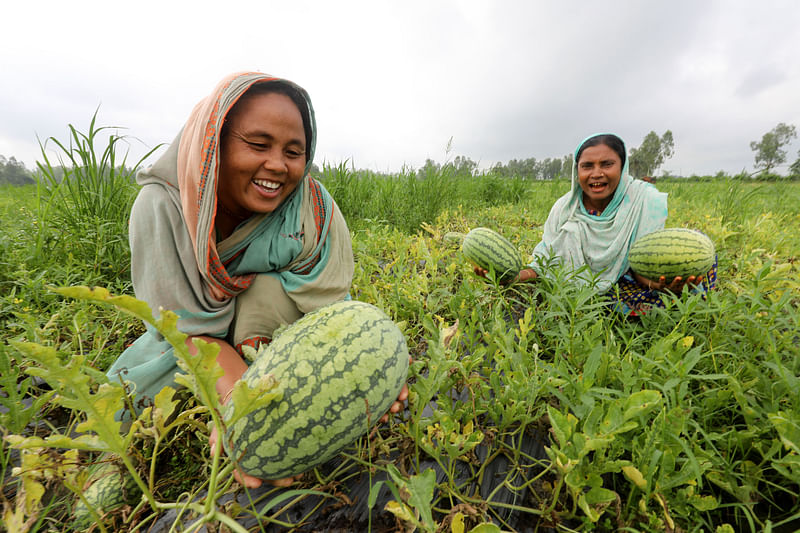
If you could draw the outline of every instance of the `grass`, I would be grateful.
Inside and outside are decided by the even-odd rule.
[[[475,277],[454,246],[443,239],[445,233],[484,225],[501,232],[525,254],[538,242],[550,205],[569,188],[567,182],[534,182],[475,176],[401,174],[391,178],[340,167],[325,168],[321,179],[337,200],[351,227],[356,265],[352,296],[379,306],[404,328],[412,354],[409,411],[345,453],[350,472],[367,466],[388,476],[381,482],[394,491],[394,515],[422,531],[463,530],[492,521],[508,530],[509,505],[525,518],[566,531],[793,531],[800,527],[800,241],[800,184],[716,179],[690,181],[662,180],[657,187],[670,194],[668,225],[702,229],[718,245],[720,286],[705,299],[692,296],[666,298],[666,308],[629,321],[609,312],[602,299],[589,288],[574,287],[560,273],[536,283],[506,287]],[[47,371],[14,347],[25,341],[55,348],[61,365],[78,360],[90,389],[124,346],[143,332],[141,323],[115,307],[57,295],[47,287],[92,284],[106,285],[116,294],[132,294],[126,272],[97,267],[94,258],[111,252],[96,240],[77,256],[69,242],[48,241],[62,217],[42,218],[35,187],[0,190],[0,372],[2,433],[46,435],[90,420],[84,411],[59,404],[28,375]],[[128,456],[148,489],[147,501],[109,514],[104,525],[108,530],[147,527],[155,509],[185,505],[181,495],[207,488],[228,493],[225,462],[214,466],[207,450],[208,400],[186,394],[175,409],[196,413],[157,438],[140,433]],[[6,439],[1,450],[4,520],[30,520],[30,531],[67,531],[73,527],[68,517],[75,501],[64,480],[77,480],[97,454],[82,452],[74,468],[66,468],[63,454],[51,452],[55,470],[61,457],[62,477],[38,478],[11,473],[17,451]],[[310,473],[295,485],[300,500],[311,490],[329,491],[349,470]],[[492,456],[508,457],[511,466],[489,492],[476,491]],[[49,499],[28,508],[20,498],[24,480],[46,487]],[[547,436],[545,455],[532,455],[520,444],[531,435]],[[499,487],[527,488],[526,499],[498,504]],[[439,483],[418,466],[432,463],[444,474]],[[17,396],[26,393],[39,404],[23,411]],[[45,235],[47,254],[31,236]],[[29,472],[44,468],[41,454]],[[206,500],[204,510],[222,512]],[[127,216],[121,209],[109,217]]]

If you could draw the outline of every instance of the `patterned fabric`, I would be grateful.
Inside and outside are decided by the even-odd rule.
[[[628,173],[628,157],[622,169],[620,181],[608,206],[598,215],[587,212],[582,199],[583,193],[578,180],[577,163],[577,152],[586,140],[596,135],[592,135],[580,143],[576,149],[573,164],[571,190],[555,202],[545,223],[541,242],[534,248],[532,261],[529,266],[542,275],[549,274],[541,265],[550,264],[567,266],[576,272],[575,278],[578,283],[589,283],[595,276],[600,292],[609,289],[628,269],[628,251],[632,243],[638,238],[663,227],[667,216],[667,194],[659,192],[653,185],[632,178]],[[580,269],[584,266],[589,267],[589,272]]]
[[[645,314],[651,307],[664,307],[662,292],[645,288],[638,284],[629,270],[607,294],[613,309],[618,312],[630,316],[637,316]],[[705,277],[702,283],[694,288],[694,292],[704,295],[709,291],[715,288],[717,277],[717,260],[715,256],[714,264]]]
[[[244,357],[244,353],[243,346],[248,346],[256,350],[262,345],[266,346],[270,343],[272,339],[266,336],[253,336],[244,340],[236,345],[235,348],[239,354]]]
[[[291,82],[258,73],[243,73],[227,77],[193,109],[188,121],[166,152],[151,166],[136,177],[142,187],[132,209],[130,227],[132,281],[137,298],[142,299],[158,314],[160,308],[174,310],[179,316],[178,329],[189,335],[207,335],[226,339],[234,346],[270,338],[275,328],[321,306],[348,297],[354,266],[349,230],[332,197],[322,185],[306,175],[291,194],[271,213],[257,214],[242,222],[225,240],[217,242],[215,225],[219,155],[219,134],[227,113],[243,93],[255,83],[282,83],[294,89],[308,104],[309,123],[306,174],[312,163],[316,131],[313,109],[306,91]],[[151,329],[120,355],[108,372],[109,377],[129,381],[140,396],[152,398],[164,385],[172,385],[177,368],[171,346]]]

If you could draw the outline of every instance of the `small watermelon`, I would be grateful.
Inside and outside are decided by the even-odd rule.
[[[460,232],[448,232],[443,235],[443,241],[449,243],[461,245],[465,237],[465,234]]]
[[[242,378],[252,387],[263,376],[271,374],[277,379],[282,398],[252,412],[229,428],[225,440],[226,452],[237,459],[244,472],[262,479],[278,479],[297,475],[328,460],[368,431],[368,421],[373,424],[391,407],[407,378],[409,355],[405,339],[397,325],[375,306],[359,301],[343,301],[328,305],[304,316],[277,335],[270,344],[260,348],[254,363],[247,369]]]
[[[467,259],[475,265],[488,271],[493,269],[495,273],[502,281],[515,277],[521,271],[522,263],[519,252],[510,242],[497,232],[484,227],[478,227],[469,231],[463,240],[461,251]]]
[[[141,492],[133,477],[129,475],[126,469],[114,462],[107,462],[99,465],[90,472],[88,486],[83,493],[88,504],[101,516],[117,509],[125,504],[132,504],[140,497]],[[74,508],[73,515],[77,523],[82,523],[91,519],[92,515],[83,501],[79,500]]]
[[[715,248],[713,242],[703,233],[695,230],[684,228],[666,228],[648,234],[640,238],[631,246],[628,258],[633,271],[646,278],[656,280],[663,276],[669,283],[676,277],[705,276],[714,263],[715,257]]]

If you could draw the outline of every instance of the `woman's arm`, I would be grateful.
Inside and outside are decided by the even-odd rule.
[[[510,282],[523,282],[532,281],[536,279],[539,275],[531,268],[525,268],[520,271]],[[474,272],[479,276],[484,277],[488,274],[487,270],[477,266],[474,266]]]
[[[230,399],[230,393],[236,383],[242,376],[248,367],[235,349],[224,340],[204,335],[187,337],[186,343],[191,355],[196,355],[197,350],[192,340],[198,338],[210,343],[217,344],[220,348],[217,361],[224,373],[216,383],[216,390],[223,404],[227,403]],[[247,474],[237,469],[234,474],[236,481],[249,488],[257,488],[262,484],[262,480]],[[295,479],[290,477],[277,480],[265,480],[271,484],[277,486],[289,486]],[[209,438],[209,444],[213,454],[218,436],[216,425],[211,431]]]
[[[228,343],[221,339],[204,335],[190,336],[185,341],[191,355],[196,355],[197,350],[192,341],[197,338],[209,343],[216,344],[220,347],[217,362],[224,372],[223,376],[219,378],[216,384],[216,390],[220,398],[225,398],[227,394],[231,391],[236,382],[240,379],[248,367],[236,350]]]

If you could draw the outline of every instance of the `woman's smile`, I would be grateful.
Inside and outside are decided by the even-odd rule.
[[[270,198],[274,197],[278,195],[283,184],[279,182],[263,179],[253,179],[252,182],[256,187],[258,192],[263,195]]]

